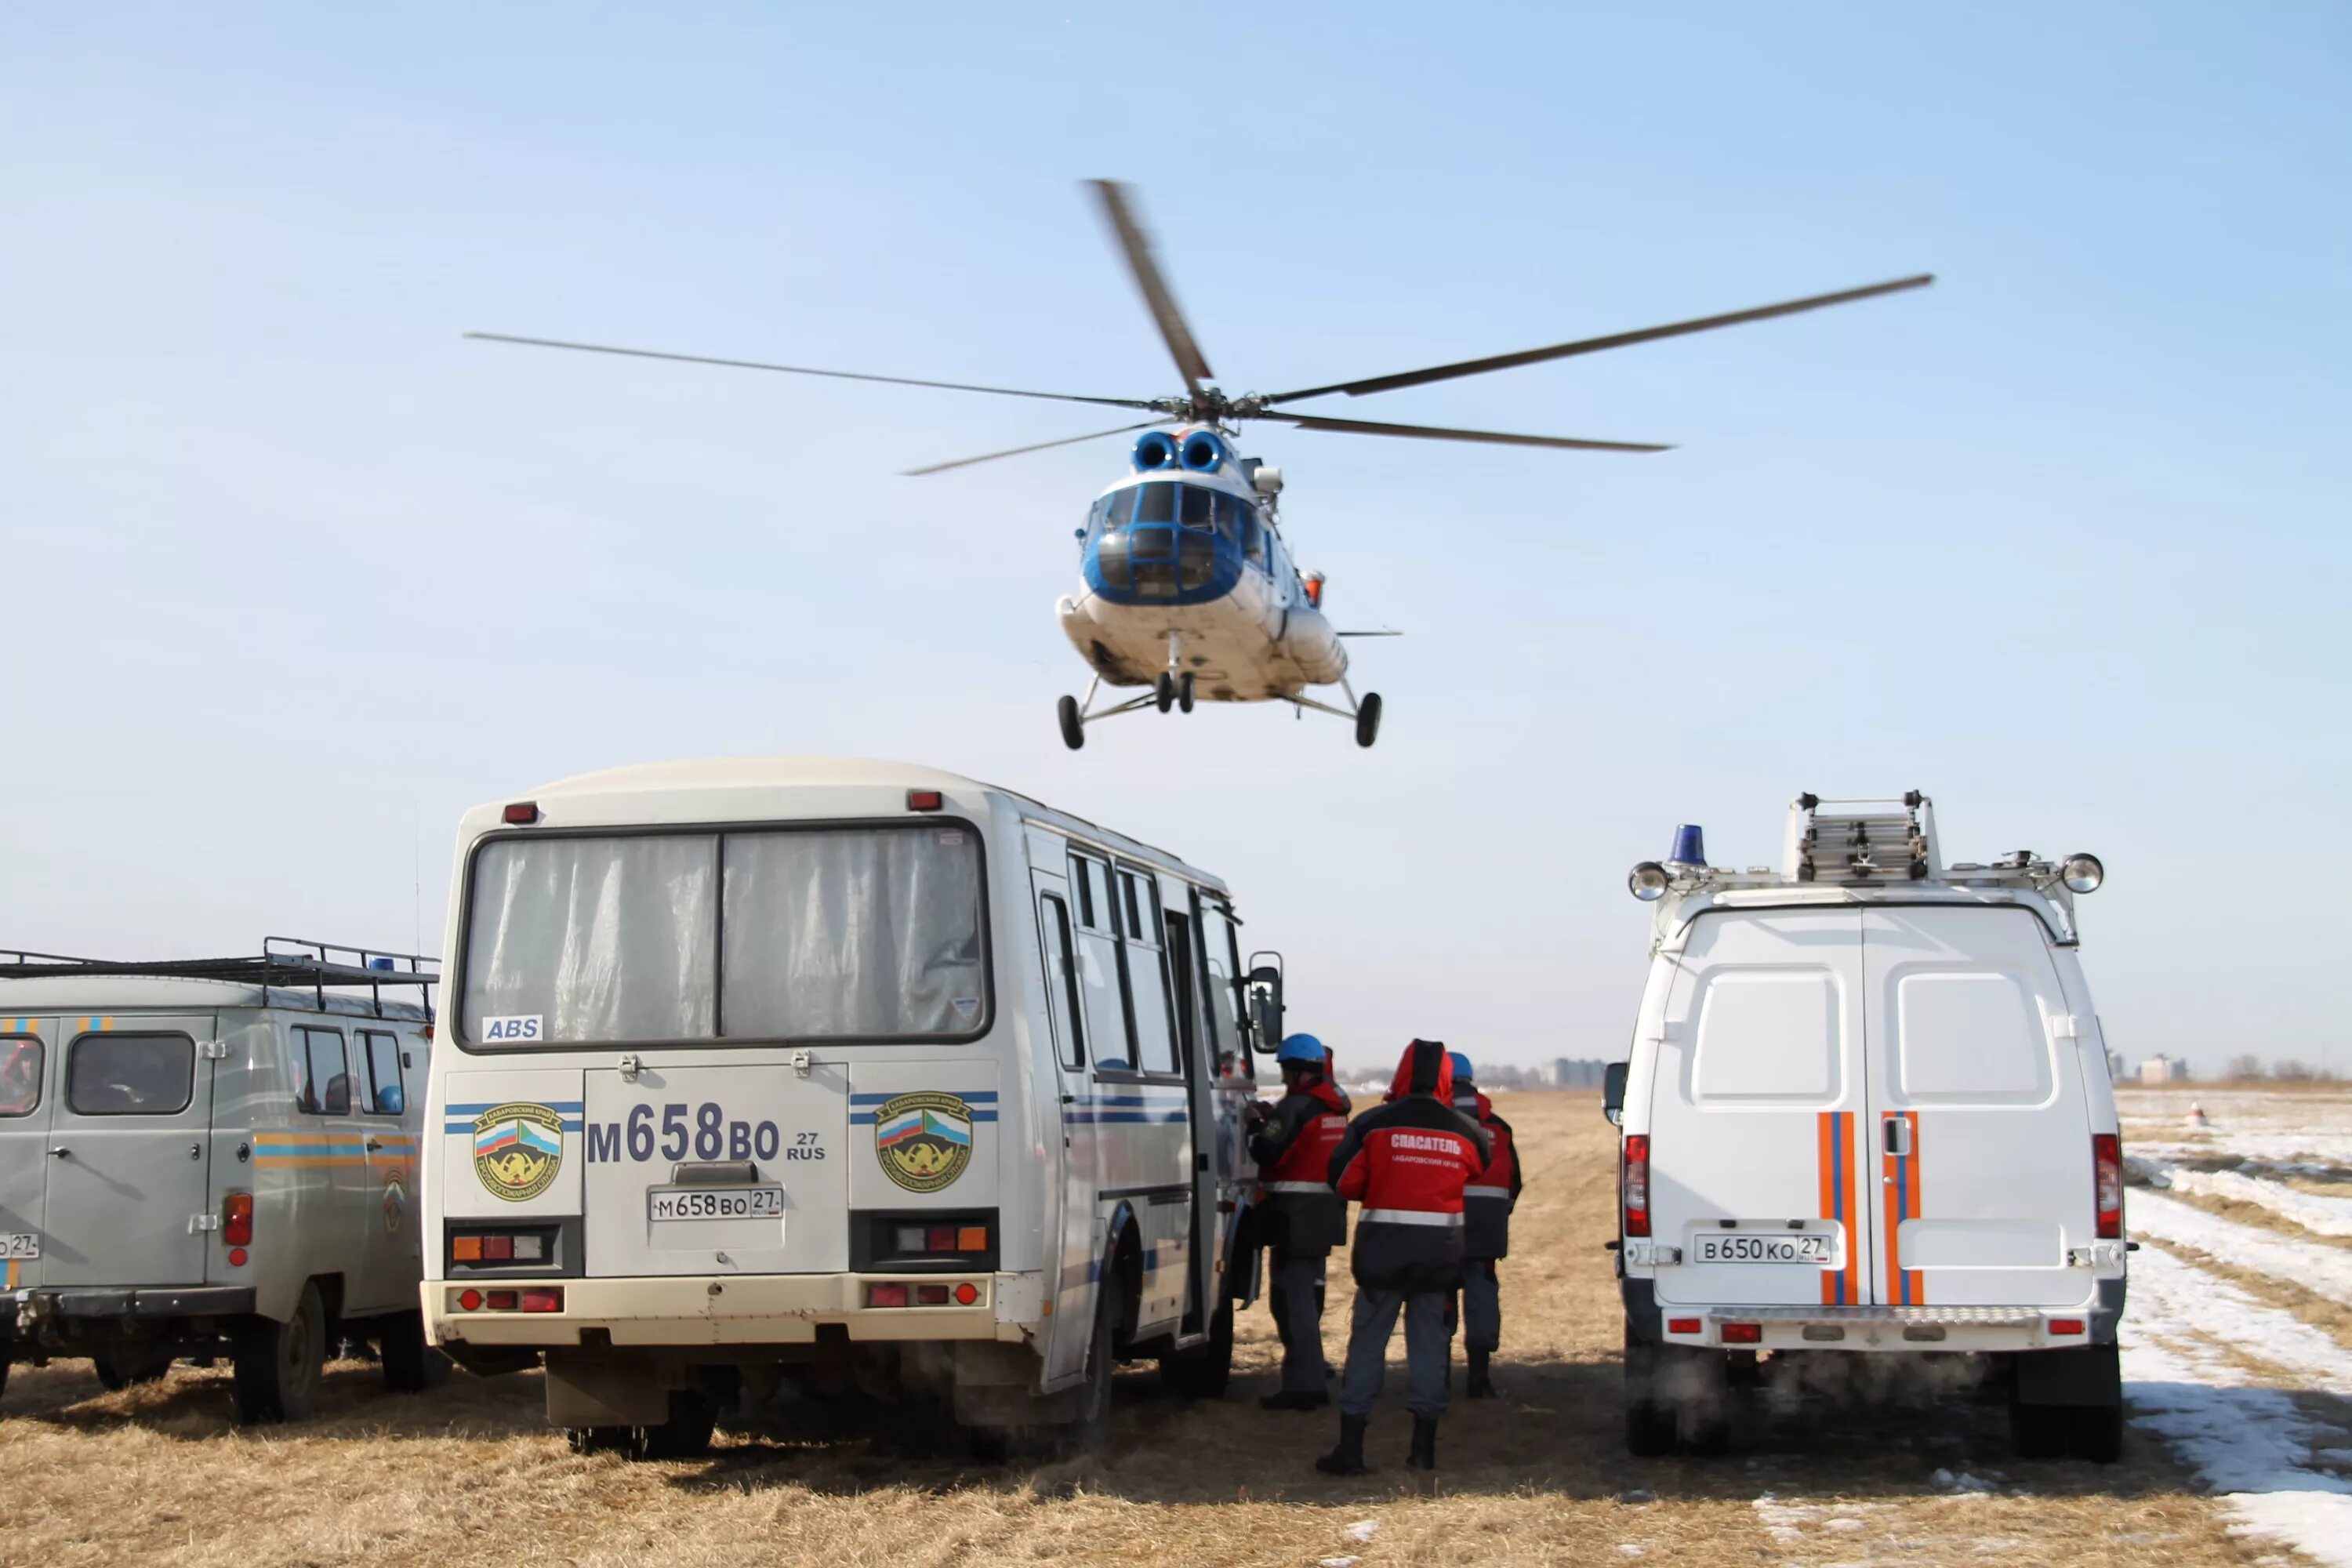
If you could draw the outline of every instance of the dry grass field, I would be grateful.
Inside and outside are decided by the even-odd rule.
[[[137,1560],[223,1565],[514,1562],[588,1564],[1125,1563],[1308,1565],[1667,1562],[1694,1568],[1765,1562],[2224,1563],[2294,1561],[2275,1541],[2244,1537],[2159,1439],[2135,1426],[2121,1466],[2015,1461],[1999,1405],[1916,1389],[1832,1403],[1812,1395],[1752,1421],[1721,1460],[1633,1461],[1620,1446],[1618,1307],[1610,1267],[1614,1139],[1589,1094],[1507,1097],[1529,1173],[1505,1278],[1504,1400],[1454,1407],[1433,1482],[1404,1469],[1401,1363],[1371,1436],[1374,1477],[1330,1481],[1308,1467],[1335,1434],[1332,1415],[1263,1415],[1255,1398],[1271,1388],[1276,1347],[1262,1307],[1245,1318],[1232,1398],[1187,1407],[1166,1401],[1148,1366],[1121,1378],[1113,1441],[1103,1455],[1041,1468],[977,1467],[945,1436],[847,1412],[726,1433],[709,1459],[635,1465],[608,1455],[577,1458],[541,1424],[538,1377],[468,1378],[424,1396],[385,1396],[366,1365],[333,1367],[320,1415],[299,1426],[243,1432],[231,1426],[226,1372],[180,1368],[162,1384],[108,1395],[80,1362],[16,1373],[0,1410],[0,1561],[57,1568]],[[1336,1357],[1348,1307],[1344,1256],[1335,1257],[1326,1333]]]

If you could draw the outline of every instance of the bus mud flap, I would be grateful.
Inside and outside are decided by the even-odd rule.
[[[547,1352],[545,1383],[548,1422],[564,1427],[658,1426],[668,1418],[668,1391],[687,1385],[681,1372],[646,1359],[583,1355],[576,1352],[551,1349]]]

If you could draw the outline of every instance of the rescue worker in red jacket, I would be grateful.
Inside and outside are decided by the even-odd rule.
[[[1490,1375],[1489,1358],[1499,1346],[1500,1321],[1496,1262],[1507,1255],[1509,1220],[1522,1184],[1509,1123],[1494,1114],[1490,1099],[1475,1088],[1473,1064],[1465,1055],[1454,1053],[1454,1106],[1475,1119],[1490,1138],[1491,1151],[1487,1166],[1465,1188],[1465,1259],[1460,1300],[1468,1364],[1465,1397],[1486,1400],[1498,1395]]]
[[[1387,1346],[1401,1310],[1404,1316],[1409,1380],[1407,1404],[1414,1418],[1409,1466],[1434,1469],[1437,1424],[1447,1404],[1446,1305],[1460,1282],[1465,1253],[1464,1191],[1488,1164],[1490,1151],[1486,1132],[1452,1106],[1452,1064],[1443,1044],[1416,1039],[1405,1049],[1387,1102],[1352,1121],[1328,1165],[1339,1195],[1361,1204],[1350,1261],[1358,1289],[1340,1394],[1340,1437],[1337,1448],[1315,1461],[1318,1469],[1333,1475],[1366,1474],[1362,1440],[1382,1383]]]
[[[1257,1204],[1259,1237],[1271,1249],[1269,1302],[1284,1350],[1279,1392],[1259,1400],[1269,1410],[1310,1410],[1329,1405],[1321,1327],[1323,1270],[1330,1249],[1346,1241],[1346,1205],[1329,1185],[1328,1160],[1344,1135],[1351,1103],[1330,1077],[1330,1052],[1312,1035],[1294,1034],[1284,1039],[1276,1054],[1286,1093],[1270,1110],[1254,1105],[1249,1148],[1260,1175]]]

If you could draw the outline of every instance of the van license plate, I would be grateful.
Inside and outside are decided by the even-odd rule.
[[[40,1257],[40,1238],[37,1233],[0,1233],[0,1258],[37,1258]]]
[[[700,1188],[673,1188],[649,1189],[648,1195],[650,1219],[656,1221],[781,1217],[783,1213],[782,1191],[780,1185]]]
[[[1732,1232],[1695,1237],[1694,1258],[1698,1263],[1769,1264],[1826,1264],[1832,1260],[1831,1237],[1825,1234],[1761,1233]]]

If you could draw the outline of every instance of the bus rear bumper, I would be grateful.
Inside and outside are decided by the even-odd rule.
[[[1012,1281],[1002,1276],[843,1274],[818,1275],[570,1279],[428,1280],[421,1288],[422,1307],[432,1342],[488,1347],[688,1346],[814,1343],[826,1328],[854,1342],[983,1341],[1023,1343],[1033,1338],[1033,1325],[999,1321],[999,1303]],[[910,1304],[921,1287],[946,1287],[945,1304],[866,1306],[872,1286],[902,1287]],[[559,1293],[552,1310],[521,1310],[528,1300],[544,1308],[550,1293]],[[967,1304],[955,1300],[959,1287],[971,1287],[974,1299]]]

